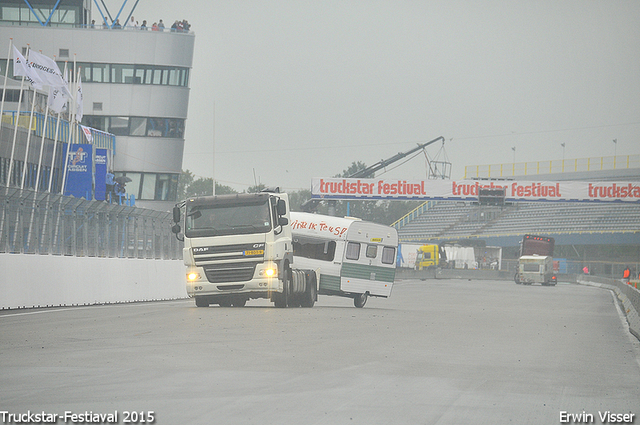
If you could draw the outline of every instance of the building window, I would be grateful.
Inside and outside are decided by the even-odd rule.
[[[143,175],[140,199],[155,199],[155,188],[156,184],[157,176],[156,174],[147,173]]]
[[[126,193],[134,195],[136,199],[144,200],[167,201],[175,201],[177,197],[178,174],[160,173],[145,173],[123,172],[116,172],[116,176],[124,176],[128,177],[133,181],[126,183]]]
[[[92,64],[91,69],[92,67],[92,82],[101,83],[109,83],[110,68],[110,64]]]
[[[76,65],[82,68],[82,82],[105,83],[134,84],[155,85],[164,85],[188,87],[188,83],[189,69],[181,67],[165,67],[146,65],[110,64],[92,63],[79,63]],[[69,57],[69,49],[60,49],[60,57]],[[59,67],[62,71],[65,65],[64,61],[57,61]],[[66,52],[66,56],[62,55]]]
[[[113,134],[117,136],[129,136],[129,117],[110,117],[109,121],[109,125],[108,132]]]
[[[69,49],[59,49],[59,57],[69,57]]]
[[[129,135],[134,136],[146,136],[147,118],[130,117],[130,128]]]
[[[185,119],[171,118],[124,117],[114,117],[94,115],[84,115],[82,123],[90,127],[122,136],[158,137],[175,138],[182,139],[184,135],[185,123]],[[93,104],[95,111],[102,110],[103,106],[101,102]],[[100,109],[95,109],[97,105]]]

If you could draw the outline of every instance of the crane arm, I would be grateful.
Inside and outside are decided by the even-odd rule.
[[[410,150],[405,152],[401,152],[388,159],[384,159],[375,164],[357,172],[347,177],[350,178],[365,178],[373,176],[375,172],[403,158],[440,140],[444,143],[445,137],[441,136],[437,138],[425,143],[421,144]]]

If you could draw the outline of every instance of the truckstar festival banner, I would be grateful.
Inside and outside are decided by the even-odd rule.
[[[312,178],[312,198],[355,200],[470,200],[478,200],[479,189],[505,189],[505,201],[542,201],[579,202],[601,201],[640,202],[640,182],[604,182],[570,181],[551,182],[545,181],[494,181],[408,180],[365,179],[351,178]]]

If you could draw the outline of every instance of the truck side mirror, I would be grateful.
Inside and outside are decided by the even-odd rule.
[[[181,228],[179,224],[174,224],[171,229],[172,232],[177,235],[181,230]]]
[[[175,206],[173,209],[173,220],[175,223],[179,223],[180,221],[181,216],[180,207]],[[178,232],[173,232],[176,233]]]
[[[282,216],[280,216],[278,220],[278,224],[281,226],[284,226],[288,224],[289,222],[287,218]]]
[[[286,214],[286,203],[283,199],[279,199],[277,203],[277,211],[278,215],[282,216]]]

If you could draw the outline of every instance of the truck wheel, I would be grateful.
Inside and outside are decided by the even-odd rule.
[[[317,294],[317,285],[316,280],[315,273],[313,273],[308,275],[309,279],[306,283],[306,287],[305,292],[302,296],[301,301],[301,306],[303,307],[310,308],[314,306],[316,300]]]
[[[221,299],[218,303],[220,307],[229,307],[233,304],[232,303],[231,299],[225,298],[223,299]]]
[[[273,298],[275,307],[280,308],[285,308],[289,305],[290,292],[291,272],[290,268],[286,267],[288,268],[283,271],[283,293],[275,293]]]
[[[521,284],[518,273],[516,272],[514,276],[514,280],[516,284]]]
[[[205,297],[198,296],[196,297],[195,298],[195,303],[197,307],[207,307],[209,306],[209,302],[207,298]]]
[[[364,292],[366,293],[356,295],[354,298],[354,306],[357,308],[363,308],[365,305],[367,301],[368,297],[368,293]]]

